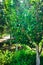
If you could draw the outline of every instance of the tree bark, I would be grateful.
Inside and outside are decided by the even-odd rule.
[[[40,59],[39,48],[40,47],[36,46],[36,65],[40,65]]]

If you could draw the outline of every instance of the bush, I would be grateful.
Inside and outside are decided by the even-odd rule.
[[[4,52],[0,51],[0,65],[35,65],[36,63],[35,62],[36,56],[35,52],[34,52],[30,50],[21,50],[13,52],[11,52],[7,50],[6,52],[2,51]],[[43,64],[43,61],[42,63],[43,59],[41,55],[41,65]]]

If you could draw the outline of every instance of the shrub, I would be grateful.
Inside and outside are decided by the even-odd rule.
[[[11,52],[7,50],[5,51],[7,52],[2,51],[4,52],[0,51],[0,65],[35,65],[36,63],[35,62],[36,56],[35,52],[34,52],[30,50],[21,50],[13,52]],[[43,56],[41,56],[41,65],[43,64]]]

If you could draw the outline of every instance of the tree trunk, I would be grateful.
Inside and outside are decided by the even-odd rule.
[[[16,51],[18,51],[18,44],[16,42]]]
[[[40,57],[39,50],[38,46],[36,46],[36,65],[40,65]]]

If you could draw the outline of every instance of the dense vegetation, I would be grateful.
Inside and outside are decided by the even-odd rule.
[[[13,52],[6,50],[6,53],[4,50],[3,53],[0,49],[0,65],[36,65],[36,60],[35,62],[36,56],[35,52],[30,50],[31,49],[27,49],[25,50],[21,50]],[[43,55],[41,55],[41,65],[43,65]]]
[[[12,52],[6,51],[6,52],[2,51],[4,52],[0,51],[0,54],[2,54],[2,57],[0,57],[0,64],[3,65],[18,65],[16,64],[21,65],[36,65],[34,64],[39,65],[41,64],[42,65],[42,62],[40,64],[40,57],[41,55],[41,60],[42,60],[41,51],[42,53],[43,41],[43,0],[2,0],[4,1],[0,0],[0,38],[3,38],[4,34],[6,35],[10,35],[10,39],[4,42],[0,43],[0,48],[2,43],[3,45],[5,42],[6,46],[8,44],[9,45],[9,49],[7,50],[9,50],[11,46],[15,43],[16,45],[16,51],[11,53]],[[17,44],[25,44],[31,47],[31,50],[33,47],[33,50],[31,51],[30,49],[27,54],[26,52],[25,54],[26,50],[24,51],[23,49],[22,51],[20,50],[19,52]],[[34,50],[35,47],[35,52],[34,53],[32,52]],[[32,61],[36,59],[36,62]],[[21,58],[22,56],[23,54],[23,58]],[[7,56],[7,58],[6,57],[4,56]],[[10,58],[9,56],[10,54]],[[7,59],[8,58],[8,62]],[[2,58],[2,62],[1,60]],[[6,54],[7,52],[7,55]]]

